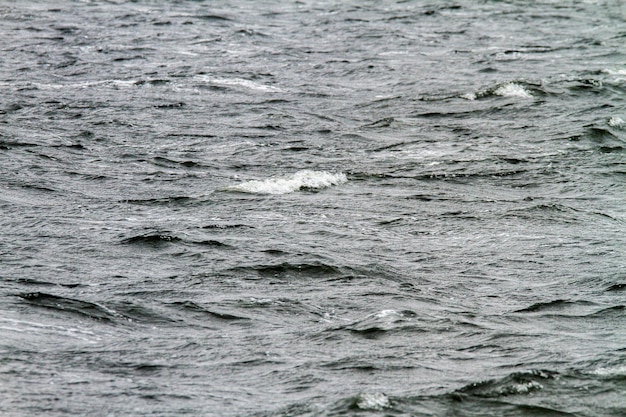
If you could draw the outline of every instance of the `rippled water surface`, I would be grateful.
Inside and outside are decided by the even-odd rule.
[[[620,1],[212,1],[0,1],[0,415],[185,416],[626,416],[626,5]]]

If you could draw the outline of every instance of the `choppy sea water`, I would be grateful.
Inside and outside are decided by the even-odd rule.
[[[626,414],[626,101],[626,5],[620,1],[234,1],[0,1],[0,415],[184,416],[622,416]]]

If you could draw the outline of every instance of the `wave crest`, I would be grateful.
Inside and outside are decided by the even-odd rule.
[[[516,83],[511,82],[502,85],[495,89],[493,93],[500,96],[507,97],[532,98],[532,96],[524,87]]]
[[[254,180],[242,183],[227,189],[231,191],[260,194],[285,194],[301,190],[317,190],[340,184],[347,182],[347,178],[345,174],[341,173],[332,173],[324,171],[302,170],[288,176],[274,177],[264,180]]]

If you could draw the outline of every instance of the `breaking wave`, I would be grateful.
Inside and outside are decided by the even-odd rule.
[[[533,98],[532,94],[520,84],[513,82],[505,82],[507,83],[500,84],[486,90],[482,90],[477,92],[463,94],[460,97],[471,101],[495,96],[517,98]]]
[[[507,83],[498,87],[494,92],[495,95],[506,97],[532,98],[532,96],[525,88],[518,84],[514,83]]]
[[[274,177],[263,180],[254,180],[245,182],[228,188],[227,190],[247,193],[266,194],[286,194],[301,190],[317,190],[340,184],[347,182],[347,178],[345,174],[341,173],[332,173],[324,171],[302,170],[291,175],[278,177]]]

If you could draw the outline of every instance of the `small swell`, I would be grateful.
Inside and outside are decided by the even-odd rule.
[[[205,15],[199,15],[194,17],[207,21],[229,21],[233,20],[225,16],[213,14],[209,14]]]
[[[541,204],[536,204],[525,207],[515,208],[509,211],[507,216],[520,217],[530,217],[534,219],[543,219],[551,221],[557,221],[570,224],[580,222],[584,217],[587,214],[576,208],[570,207],[557,203],[543,203]]]
[[[119,243],[126,245],[135,245],[149,247],[162,247],[172,243],[180,242],[182,240],[175,236],[163,233],[155,233],[153,234],[145,234],[124,239]]]
[[[595,312],[586,317],[594,318],[607,319],[614,318],[619,319],[623,318],[624,312],[626,309],[626,305],[617,305],[608,307]]]
[[[400,331],[423,331],[422,328],[416,325],[413,320],[418,314],[410,310],[404,310],[400,311],[394,310],[383,310],[375,314],[370,315],[349,325],[343,326],[334,330],[344,330],[367,339],[377,339],[393,332]]]
[[[164,232],[158,232],[154,233],[149,233],[130,237],[122,240],[120,243],[124,245],[133,245],[156,249],[165,247],[171,244],[179,244],[181,243],[189,245],[194,245],[227,249],[228,248],[232,248],[232,246],[214,239],[198,240],[185,240]]]
[[[152,159],[153,164],[158,166],[170,168],[183,168],[187,169],[196,168],[203,168],[204,166],[197,162],[190,160],[178,161],[167,158],[161,157],[156,157]]]
[[[392,117],[387,117],[363,126],[363,128],[383,128],[390,127],[395,121],[396,120]]]
[[[473,383],[456,390],[455,394],[461,396],[465,395],[486,398],[495,398],[516,395],[527,395],[543,389],[542,382],[554,379],[558,374],[554,372],[545,370],[528,370],[530,371],[518,372],[509,375],[501,379],[494,379]]]
[[[586,131],[586,136],[594,142],[599,143],[603,143],[610,142],[617,139],[617,136],[612,133],[606,129],[602,128],[595,127],[591,127]]]
[[[176,320],[168,316],[143,305],[133,302],[127,301],[116,303],[114,306],[116,312],[125,319],[142,323],[167,324],[175,323]]]
[[[20,284],[31,286],[56,286],[68,288],[75,288],[84,286],[83,284],[77,283],[56,283],[29,278],[19,278],[14,281]]]
[[[606,288],[605,292],[618,292],[625,291],[626,289],[626,283],[616,283]]]
[[[29,304],[36,306],[87,317],[99,321],[113,321],[116,315],[115,312],[97,304],[85,301],[63,297],[41,292],[20,293],[18,296]]]
[[[0,140],[0,150],[10,150],[15,148],[34,147],[38,146],[37,144],[25,142],[10,141],[4,140]]]
[[[174,302],[168,305],[172,306],[187,312],[198,314],[205,315],[213,319],[217,319],[227,321],[248,320],[247,317],[240,316],[228,313],[211,310],[191,301],[185,301],[181,302]]]
[[[185,196],[174,196],[172,197],[157,198],[143,199],[135,199],[121,200],[120,203],[126,203],[140,205],[146,205],[150,206],[155,205],[187,205],[192,204],[198,200],[191,197]]]
[[[211,223],[213,224],[208,224],[200,227],[201,229],[215,231],[223,231],[237,229],[254,229],[254,227],[249,225],[243,224],[227,224]]]
[[[224,243],[219,241],[210,239],[210,240],[195,241],[189,242],[195,245],[205,246],[209,247],[224,248],[224,249],[229,248],[233,248],[233,246]]]
[[[584,301],[573,301],[558,299],[547,302],[543,302],[532,304],[531,306],[521,309],[514,311],[520,313],[531,313],[549,311],[558,311],[566,309],[573,306],[580,305],[593,305],[593,303]]]
[[[314,278],[334,276],[341,274],[340,268],[322,263],[312,263],[294,264],[285,262],[280,264],[272,265],[256,265],[252,266],[235,268],[234,271],[239,272],[251,271],[262,277],[275,277],[279,278],[298,277],[309,277]]]
[[[171,81],[167,79],[152,79],[150,80],[139,80],[135,82],[135,85],[142,85],[147,84],[155,86],[167,84]]]
[[[586,128],[583,133],[568,137],[567,139],[574,142],[585,141],[591,146],[599,152],[604,153],[620,153],[626,151],[626,142],[609,130],[601,127],[589,126],[585,126]]]
[[[186,104],[183,102],[179,102],[175,103],[169,103],[157,105],[152,106],[157,109],[172,109],[181,108],[185,106]]]

